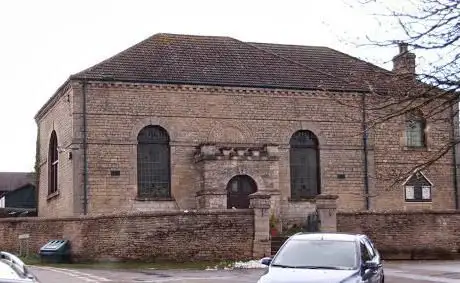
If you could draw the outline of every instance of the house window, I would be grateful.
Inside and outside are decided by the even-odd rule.
[[[48,159],[48,194],[52,194],[56,192],[58,189],[58,165],[59,161],[58,156],[58,144],[56,132],[53,130],[51,134],[49,146]]]
[[[171,196],[170,190],[171,186],[170,169],[170,151],[169,136],[166,130],[159,126],[150,125],[144,128],[139,132],[137,140],[138,141],[137,150],[137,168],[138,190],[138,196],[144,198],[170,198]]]
[[[313,197],[320,194],[320,175],[319,158],[318,139],[311,131],[304,130],[295,132],[290,140],[290,167],[291,189],[291,199],[297,199]]]
[[[422,115],[421,111],[415,111],[408,114],[406,118],[406,146],[411,147],[425,147],[426,143],[425,132],[426,122]]]
[[[431,202],[432,198],[432,185],[428,179],[427,179],[422,173],[418,172],[412,175],[406,182],[404,186],[405,190],[405,200],[408,202]]]

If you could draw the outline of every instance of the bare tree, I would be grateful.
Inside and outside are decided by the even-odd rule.
[[[362,72],[356,73],[350,72],[349,79],[357,85],[365,86],[369,93],[365,101],[350,103],[337,99],[336,102],[357,109],[364,109],[367,118],[365,122],[366,127],[363,131],[370,133],[383,125],[396,119],[407,118],[408,122],[416,124],[418,116],[413,113],[422,113],[423,119],[435,123],[439,121],[452,122],[458,119],[458,108],[460,89],[460,0],[407,0],[399,3],[411,8],[401,11],[393,7],[385,7],[387,0],[351,0],[362,6],[369,5],[379,5],[386,8],[386,13],[375,14],[377,19],[395,22],[401,34],[401,38],[384,38],[377,39],[367,36],[367,44],[381,47],[390,46],[399,46],[399,54],[393,58],[393,73],[382,69],[369,68],[365,78]],[[452,131],[449,139],[442,140],[442,144],[436,144],[436,150],[425,154],[420,162],[412,168],[403,172],[396,171],[390,176],[379,176],[392,180],[394,185],[398,184],[416,170],[422,170],[429,167],[449,153],[460,141]],[[416,71],[415,53],[427,54],[429,60],[427,64]],[[394,33],[387,34],[393,37]]]
[[[377,40],[367,37],[371,43],[381,46],[393,45],[399,41],[403,41],[415,51],[420,50],[431,51],[434,60],[428,64],[427,69],[423,70],[418,74],[418,78],[424,82],[446,90],[459,90],[460,82],[460,76],[459,72],[460,62],[460,0],[416,0],[406,2],[411,3],[414,8],[412,12],[403,12],[392,10],[387,14],[381,16],[393,17],[402,31],[403,37],[398,40],[393,39],[381,40]],[[367,0],[363,3],[378,2],[375,0]],[[437,61],[433,56],[437,55]]]

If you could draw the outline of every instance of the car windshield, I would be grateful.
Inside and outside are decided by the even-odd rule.
[[[305,268],[316,268],[339,269],[354,269],[357,262],[357,251],[355,243],[351,241],[321,240],[296,240],[298,239],[288,241],[277,254],[272,263],[273,266]]]

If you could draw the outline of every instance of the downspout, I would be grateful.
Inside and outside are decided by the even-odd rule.
[[[84,193],[83,200],[83,211],[84,215],[87,215],[88,195],[87,184],[88,186],[88,177],[87,156],[87,123],[86,110],[87,112],[86,105],[86,80],[82,80],[82,93],[83,109],[82,108],[83,115],[83,164],[83,178],[84,176],[83,183],[83,189]]]
[[[368,167],[368,144],[367,146],[368,136],[366,122],[366,109],[365,111],[366,106],[365,93],[363,93],[362,96],[362,125],[363,137],[362,135],[363,140],[364,162],[364,186],[365,200],[365,204],[366,210],[369,210],[370,206],[369,195],[369,188]]]
[[[453,104],[450,108],[452,120],[451,118],[451,129],[453,145],[452,147],[453,161],[453,177],[454,185],[455,205],[455,209],[459,209],[458,189],[457,176],[457,168],[456,143],[456,130],[455,128],[457,123],[455,123],[455,119],[458,119],[456,113],[455,115],[454,107]]]

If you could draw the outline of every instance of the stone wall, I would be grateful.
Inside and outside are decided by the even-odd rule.
[[[203,179],[202,168],[213,166],[193,162],[196,149],[201,143],[233,144],[240,147],[269,144],[279,145],[278,161],[253,161],[261,164],[245,167],[261,188],[280,190],[280,205],[289,206],[290,190],[289,152],[288,145],[291,135],[300,129],[310,130],[318,136],[321,150],[322,193],[340,193],[339,206],[343,209],[363,208],[364,198],[359,194],[363,184],[362,170],[355,170],[362,166],[362,138],[348,133],[360,131],[360,115],[339,104],[326,94],[319,92],[295,91],[270,91],[255,89],[183,86],[165,86],[149,84],[91,83],[88,87],[88,145],[90,213],[112,213],[114,208],[129,211],[138,210],[140,200],[136,200],[137,187],[136,152],[137,135],[142,128],[150,124],[158,125],[166,129],[171,139],[171,167],[173,203],[171,207],[186,209],[196,208],[197,202],[194,195],[202,189]],[[141,206],[145,209],[157,210],[159,201],[147,201]],[[230,176],[226,176],[214,185],[220,187],[207,189],[224,189]],[[343,101],[359,101],[359,97],[352,93],[342,97]],[[120,176],[111,176],[110,170],[120,170]],[[346,174],[346,179],[337,179],[337,174]],[[238,174],[237,168],[229,163],[233,173]],[[340,166],[336,166],[336,160],[340,160]],[[343,116],[346,111],[349,115]]]
[[[337,229],[341,232],[362,233],[367,235],[374,241],[377,248],[381,253],[384,259],[443,259],[460,257],[460,232],[458,228],[460,224],[460,212],[456,211],[413,211],[411,212],[384,212],[380,213],[374,212],[342,213],[337,213]]]
[[[136,214],[54,219],[30,218],[16,218],[0,219],[0,250],[4,250],[17,253],[19,248],[18,236],[25,233],[30,234],[30,252],[37,254],[41,246],[53,239],[68,239],[71,243],[73,256],[77,260],[138,260],[147,261],[162,260],[183,261],[206,260],[243,260],[253,258],[254,236],[254,214],[253,210],[193,212],[183,213],[176,212],[166,213],[140,213]],[[268,223],[268,215],[262,219],[257,218]]]
[[[59,96],[54,97],[50,108],[38,122],[39,156],[38,154],[39,173],[37,177],[39,179],[38,198],[38,213],[52,217],[57,216],[69,216],[74,214],[75,197],[73,186],[73,178],[75,162],[69,156],[74,140],[74,108],[75,104],[73,90],[70,86],[62,89]],[[50,164],[48,164],[50,140],[53,130],[56,132],[57,140],[60,150],[58,156],[58,190],[50,196],[48,193],[48,171]]]
[[[193,209],[197,207],[196,194],[201,190],[205,180],[202,173],[203,168],[214,166],[196,163],[194,158],[198,145],[205,143],[223,143],[246,147],[274,144],[278,145],[278,161],[261,162],[268,170],[258,170],[258,166],[245,166],[260,176],[252,176],[258,183],[259,187],[278,190],[279,204],[272,204],[276,211],[284,211],[297,218],[297,210],[310,207],[308,202],[294,203],[290,198],[289,139],[297,130],[310,130],[318,137],[320,151],[321,193],[339,195],[338,206],[339,211],[365,210],[363,141],[360,134],[362,117],[360,112],[344,104],[359,106],[362,97],[356,93],[334,94],[317,91],[303,91],[171,85],[90,82],[87,89],[88,173],[88,211],[92,214],[113,213],[117,210],[128,211],[152,211]],[[442,146],[449,137],[450,124],[439,119],[443,114],[433,117],[437,122],[428,122],[429,148],[409,149],[404,147],[404,121],[398,117],[370,130],[369,141],[370,208],[375,210],[432,208],[437,209],[454,207],[452,160],[450,152],[424,173],[434,183],[432,203],[405,203],[403,188],[391,191],[386,189],[389,183],[380,178],[391,178],[393,172],[403,172],[410,169]],[[67,177],[61,176],[62,185],[73,190],[46,202],[46,170],[40,174],[41,206],[40,215],[45,216],[76,214],[81,213],[83,185],[82,146],[82,88],[79,82],[72,82],[73,108],[63,110],[67,102],[53,105],[49,112],[40,119],[40,125],[68,124],[64,118],[71,115],[73,119],[73,140],[76,144],[72,160],[63,160],[64,164],[72,165],[75,171]],[[171,184],[173,199],[168,201],[137,200],[136,139],[140,130],[147,125],[158,125],[166,129],[171,139]],[[47,149],[44,144],[41,148],[41,155],[46,156]],[[236,172],[233,160],[227,167]],[[68,202],[64,199],[74,199],[74,207]],[[58,138],[67,130],[59,129]],[[44,133],[41,142],[48,143]],[[226,184],[216,183],[220,188]],[[119,173],[112,176],[112,170]]]
[[[389,188],[395,179],[408,172],[418,165],[423,164],[427,161],[437,157],[439,152],[444,151],[444,147],[452,138],[452,125],[449,121],[453,118],[449,108],[442,106],[437,108],[445,111],[435,111],[436,104],[441,105],[444,101],[440,99],[427,106],[421,106],[420,111],[429,117],[426,122],[425,136],[426,140],[426,147],[406,147],[405,115],[400,115],[391,119],[386,120],[372,128],[369,134],[370,142],[369,150],[370,164],[369,177],[371,183],[370,190],[370,210],[377,210],[424,210],[428,209],[439,210],[455,208],[454,178],[453,172],[454,164],[452,151],[447,152],[433,164],[421,172],[433,183],[432,192],[432,201],[424,203],[405,201],[403,186]],[[368,119],[370,121],[380,115],[395,113],[395,107],[388,107],[383,110],[377,111],[370,111]],[[389,104],[391,100],[371,99],[368,104],[377,109],[381,106]]]

